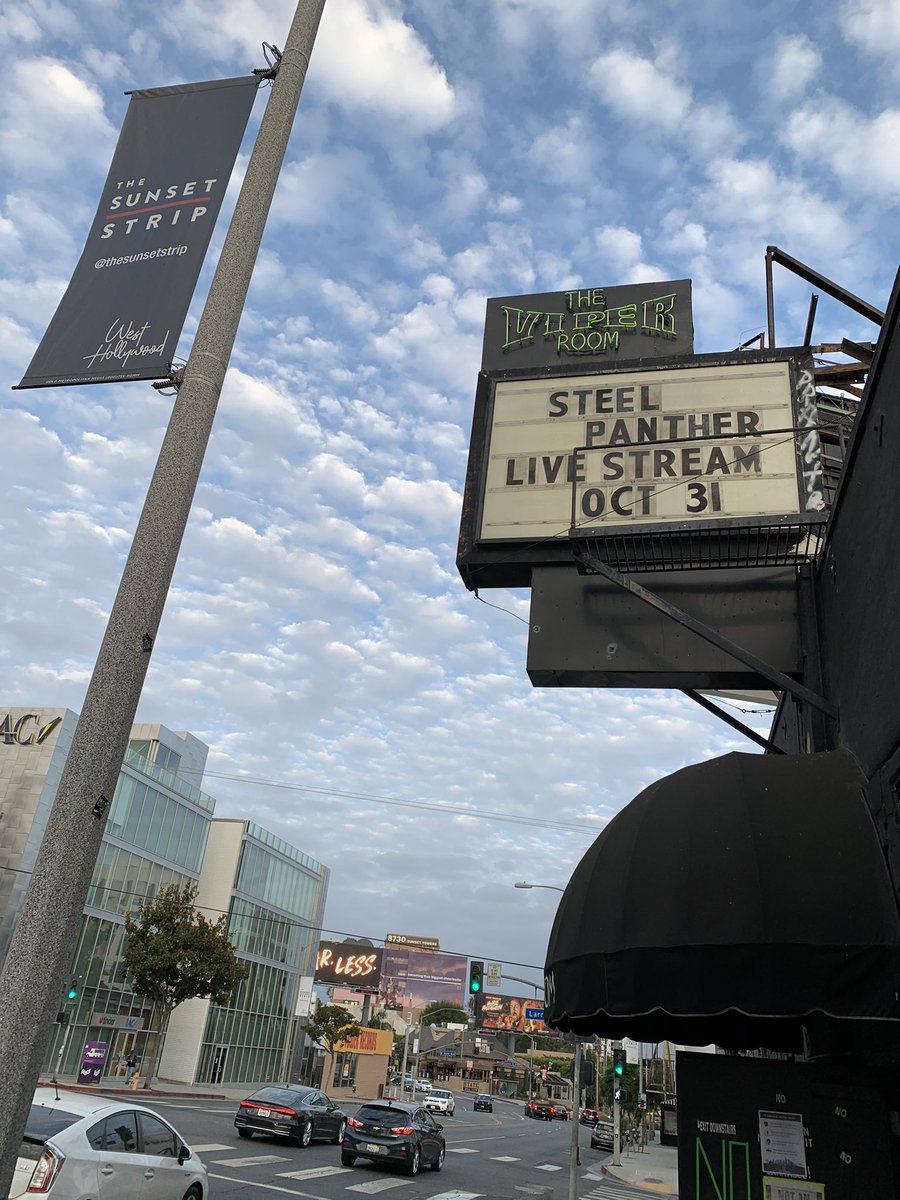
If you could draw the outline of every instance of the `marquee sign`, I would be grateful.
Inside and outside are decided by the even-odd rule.
[[[528,585],[520,566],[571,562],[570,536],[624,534],[638,529],[679,533],[702,521],[704,527],[823,514],[825,500],[812,363],[802,351],[689,357],[639,369],[543,374],[506,372],[482,375],[476,407],[458,562],[468,586]]]

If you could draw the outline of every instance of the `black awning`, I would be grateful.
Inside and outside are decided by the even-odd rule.
[[[894,1018],[900,1015],[900,922],[895,894],[865,798],[865,776],[849,751],[805,756],[730,755],[688,767],[649,786],[609,823],[577,867],[558,908],[547,951],[545,1021],[560,1030],[642,1040],[800,1051],[803,1018],[817,1012],[836,1018]]]

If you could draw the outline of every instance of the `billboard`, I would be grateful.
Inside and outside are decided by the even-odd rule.
[[[134,91],[86,244],[68,287],[19,387],[28,388],[163,378],[167,376],[260,80],[253,76]]]
[[[691,280],[681,280],[494,298],[487,300],[482,363],[483,371],[557,366],[561,361],[583,361],[612,358],[621,360],[640,359],[691,353],[693,348]]]
[[[323,941],[319,943],[315,972],[315,982],[324,985],[344,985],[358,991],[378,992],[382,972],[382,949],[375,947],[351,943]]]
[[[483,376],[479,385],[457,561],[468,587],[530,584],[521,567],[572,563],[570,537],[630,536],[637,532],[682,535],[686,530],[774,524],[791,515],[802,521],[821,521],[825,510],[824,479],[812,363],[803,351],[776,351],[700,357],[633,370]]]
[[[485,993],[481,1003],[480,1029],[548,1036],[555,1036],[555,1031],[546,1028],[543,1021],[544,1002],[530,998],[512,997]]]
[[[386,945],[383,953],[381,999],[385,1005],[405,1007],[411,995],[413,1009],[421,1008],[439,1000],[465,1007],[465,993],[468,965],[467,956],[442,952],[408,948],[397,945]]]

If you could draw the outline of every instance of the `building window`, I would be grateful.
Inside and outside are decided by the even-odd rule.
[[[335,1056],[332,1084],[333,1089],[352,1087],[356,1087],[356,1075],[358,1054],[342,1052]]]

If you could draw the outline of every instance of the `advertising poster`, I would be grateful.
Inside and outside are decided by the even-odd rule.
[[[315,982],[324,985],[340,984],[361,992],[378,992],[382,971],[382,958],[383,952],[381,948],[351,943],[319,942],[315,973]]]
[[[381,1000],[387,1006],[405,1007],[411,995],[413,1009],[419,1009],[438,1001],[465,1007],[465,990],[468,966],[467,956],[416,949],[411,949],[395,945],[385,945],[382,971]]]
[[[98,209],[71,281],[19,387],[28,388],[165,378],[168,374],[259,83],[255,76],[133,91]]]
[[[87,1042],[84,1047],[78,1078],[78,1082],[82,1084],[95,1085],[101,1081],[109,1050],[109,1044],[104,1042]]]
[[[520,998],[485,993],[482,1003],[480,1028],[486,1029],[554,1037],[555,1032],[546,1028],[543,1021],[544,1001],[536,1001],[532,998]]]

